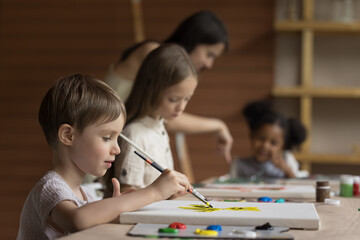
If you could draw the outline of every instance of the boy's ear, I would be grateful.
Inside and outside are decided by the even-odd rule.
[[[58,132],[59,141],[68,146],[72,145],[74,138],[74,129],[71,125],[67,124],[64,124],[60,125]]]

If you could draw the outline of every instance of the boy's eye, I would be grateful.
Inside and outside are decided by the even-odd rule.
[[[109,137],[103,137],[103,140],[106,141],[110,141],[112,139]]]

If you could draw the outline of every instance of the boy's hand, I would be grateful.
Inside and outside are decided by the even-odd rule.
[[[132,188],[128,189],[122,193],[120,191],[120,185],[119,181],[115,178],[112,178],[113,190],[113,197],[117,197],[122,195],[120,194],[126,194],[132,192],[137,190]]]
[[[119,181],[115,178],[112,178],[111,181],[112,181],[113,189],[113,197],[117,197],[121,195],[120,190],[120,185]]]
[[[192,187],[187,178],[184,174],[171,170],[167,169],[149,186],[153,187],[161,199],[161,200],[166,199],[167,199],[172,196],[174,197],[185,194],[185,192],[186,194],[188,189],[192,189]]]

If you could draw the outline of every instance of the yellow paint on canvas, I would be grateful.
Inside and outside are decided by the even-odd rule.
[[[192,210],[199,212],[211,212],[223,210],[238,211],[261,211],[256,207],[239,207],[221,208],[211,208],[204,205],[189,205],[192,207],[180,207],[178,208]]]

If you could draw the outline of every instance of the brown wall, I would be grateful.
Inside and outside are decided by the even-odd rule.
[[[22,205],[32,187],[51,165],[51,154],[37,121],[37,113],[41,99],[52,83],[61,76],[76,72],[87,73],[102,78],[111,62],[115,61],[122,50],[133,43],[133,31],[130,1],[108,0],[31,0],[2,0],[0,4],[0,146],[0,239],[15,239]],[[188,107],[189,112],[223,119],[228,125],[234,137],[233,155],[246,155],[248,151],[247,130],[240,113],[241,109],[245,103],[268,95],[273,81],[273,34],[272,30],[273,8],[273,1],[263,0],[171,0],[145,0],[143,4],[146,37],[161,40],[171,32],[184,17],[198,10],[211,10],[221,17],[227,25],[230,35],[230,50],[217,60],[213,69],[201,74],[201,83]],[[208,177],[226,173],[228,167],[223,159],[217,155],[212,135],[194,136],[188,137],[196,180],[202,180]]]

